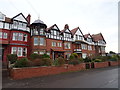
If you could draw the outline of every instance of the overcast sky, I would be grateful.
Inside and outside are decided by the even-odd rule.
[[[54,24],[57,24],[60,29],[61,31],[66,23],[67,25],[68,23],[70,30],[74,28],[79,26],[83,33],[84,34],[90,33],[91,34],[96,34],[101,32],[103,35],[107,43],[106,48],[106,50],[107,52],[112,51],[118,52],[118,1],[120,0],[0,0],[0,12],[4,13],[6,16],[11,18],[18,14],[22,12],[26,17],[29,14],[31,14],[31,23],[39,17],[40,17],[41,20],[49,27]]]

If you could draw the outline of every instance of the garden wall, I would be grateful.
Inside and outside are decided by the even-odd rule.
[[[105,62],[94,62],[94,68],[99,68],[108,67],[108,62],[107,61]]]
[[[117,66],[118,65],[118,61],[110,61],[110,66]]]
[[[48,66],[44,67],[34,67],[20,68],[14,68],[10,70],[10,76],[14,79],[21,79],[35,77],[43,76],[50,75],[59,74],[64,72],[75,71],[84,70],[85,69],[85,65],[86,64],[82,63],[78,65],[73,66],[75,65],[70,65],[56,66],[58,67],[54,66],[50,66],[46,67]]]

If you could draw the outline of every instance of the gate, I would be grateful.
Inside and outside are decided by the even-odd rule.
[[[86,69],[90,69],[90,63],[86,63]]]
[[[91,63],[91,68],[94,68],[94,63],[95,62]]]

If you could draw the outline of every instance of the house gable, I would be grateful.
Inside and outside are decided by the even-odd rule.
[[[20,14],[19,14],[12,18],[14,20],[21,21],[27,23],[28,23],[25,17],[21,12]]]

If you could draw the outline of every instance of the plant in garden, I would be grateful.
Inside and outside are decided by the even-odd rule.
[[[91,58],[87,57],[84,59],[83,58],[84,62],[91,62]]]
[[[34,53],[30,55],[30,59],[33,60],[38,59],[36,58],[40,58],[40,55],[35,53]]]
[[[65,59],[61,57],[59,57],[55,60],[54,60],[53,64],[56,66],[60,66],[64,64],[65,64]]]
[[[50,56],[46,54],[44,54],[43,53],[42,58],[50,58]]]
[[[77,53],[73,53],[70,55],[70,59],[78,58],[78,54]]]
[[[95,59],[94,62],[102,62],[102,60],[100,59]]]
[[[33,66],[43,66],[44,65],[44,61],[42,59],[38,58],[37,58],[33,60],[32,59]]]
[[[43,58],[42,61],[43,61],[43,65],[46,66],[51,66],[52,64],[52,60],[49,58]]]
[[[83,58],[78,58],[78,60],[80,63],[84,62]]]
[[[70,60],[69,63],[70,64],[76,65],[80,63],[79,60],[73,59],[74,60]]]
[[[8,54],[7,56],[8,62],[9,60],[11,64],[15,63],[16,62],[18,57],[17,58],[17,54]]]
[[[16,61],[14,66],[12,67],[18,67],[16,68],[23,67],[28,67],[28,59],[26,58],[22,58]]]

